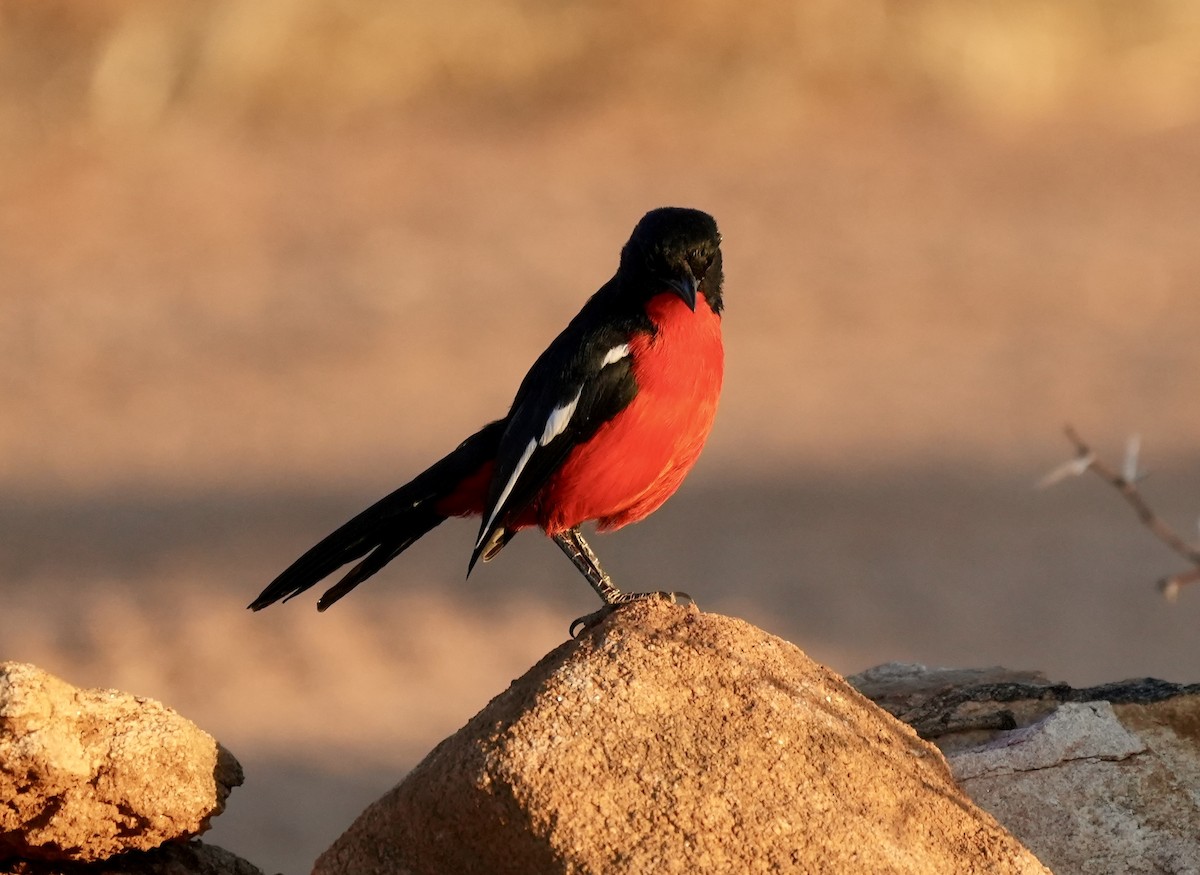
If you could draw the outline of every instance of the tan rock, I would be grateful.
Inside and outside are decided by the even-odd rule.
[[[403,782],[370,807],[318,861],[314,873],[628,873],[632,872],[1011,873],[1046,872],[1036,859],[957,788],[940,753],[792,645],[736,620],[654,601],[626,606],[581,637],[555,650],[425,759]]]
[[[98,861],[129,849],[150,849],[170,840],[194,836],[207,829],[209,819],[222,811],[230,789],[243,781],[238,762],[210,736],[172,710],[156,702],[113,690],[81,690],[31,665],[0,663],[0,828],[0,858]]]

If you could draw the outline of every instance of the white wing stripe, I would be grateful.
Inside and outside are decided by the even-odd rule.
[[[488,535],[499,511],[506,501],[537,446],[546,446],[565,431],[578,406],[582,392],[582,386],[572,400],[556,408],[550,413],[540,438],[532,440],[528,443],[504,488],[485,526],[476,547],[480,546]],[[629,354],[629,344],[623,344],[609,350],[602,363],[601,368],[618,361]]]
[[[606,354],[601,364],[601,369],[610,365],[629,355],[630,349],[629,344],[621,344],[610,349]]]
[[[489,535],[497,514],[507,499],[521,473],[531,457],[537,445],[537,440],[531,440],[526,447],[498,500],[493,511],[488,520],[476,545],[476,549],[484,542],[485,538]]]
[[[554,409],[548,418],[543,432],[538,442],[541,446],[545,446],[565,430],[578,405],[582,391],[582,386],[574,398],[569,402]]]

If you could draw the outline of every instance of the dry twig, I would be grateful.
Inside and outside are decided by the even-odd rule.
[[[1134,509],[1140,521],[1161,541],[1193,565],[1191,569],[1160,579],[1157,585],[1165,597],[1173,600],[1183,586],[1200,580],[1200,547],[1189,544],[1154,512],[1136,486],[1142,476],[1138,470],[1138,456],[1141,442],[1136,436],[1130,439],[1122,468],[1120,473],[1099,459],[1071,426],[1066,426],[1065,434],[1075,447],[1075,457],[1047,474],[1039,483],[1039,487],[1044,488],[1070,476],[1080,476],[1089,469],[1115,487]]]

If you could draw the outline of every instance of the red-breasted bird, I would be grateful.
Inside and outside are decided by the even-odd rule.
[[[449,517],[481,515],[482,521],[467,570],[494,557],[518,531],[536,525],[555,541],[608,606],[657,593],[624,593],[616,588],[581,535],[580,525],[593,520],[603,532],[643,519],[670,497],[696,462],[713,424],[723,377],[721,325],[723,275],[719,233],[713,217],[694,209],[660,208],[645,214],[622,249],[617,273],[597,291],[529,369],[506,416],[483,427],[441,460],[333,532],[283,571],[249,606],[253,611],[300,594],[350,562],[358,563],[317,602],[323,611]]]

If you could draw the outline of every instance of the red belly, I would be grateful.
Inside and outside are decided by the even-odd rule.
[[[672,292],[651,299],[646,310],[659,329],[655,336],[639,335],[630,342],[638,394],[626,409],[599,429],[594,437],[573,451],[535,499],[533,510],[538,525],[552,535],[596,519],[601,530],[611,530],[646,517],[672,495],[695,463],[712,428],[723,377],[723,353],[719,319],[702,300],[694,313]]]

